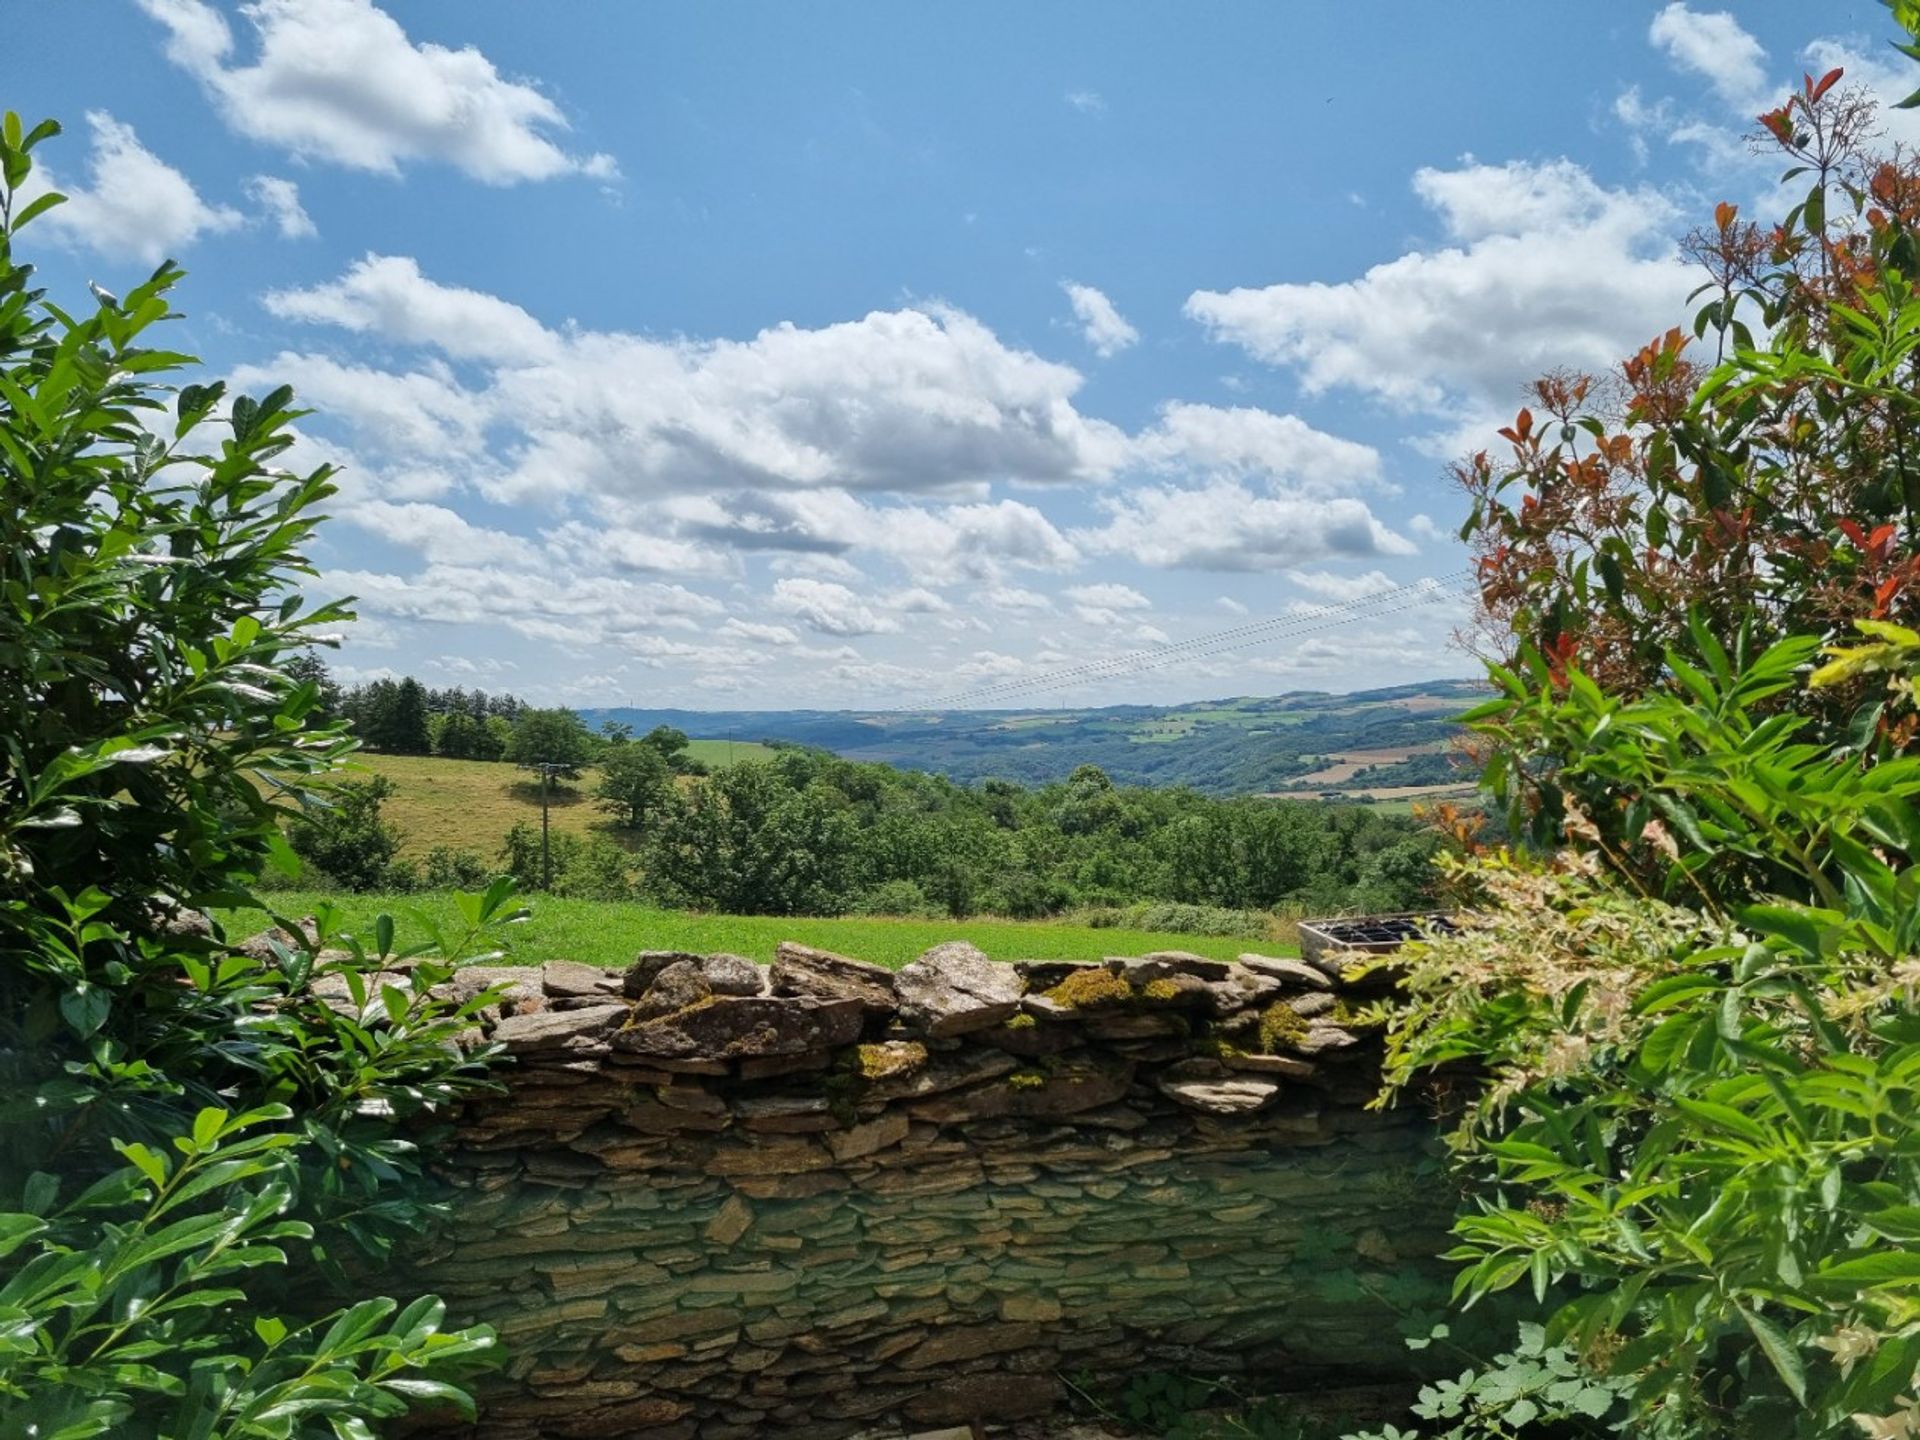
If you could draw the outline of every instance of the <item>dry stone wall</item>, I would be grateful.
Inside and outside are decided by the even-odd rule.
[[[797,945],[782,945],[770,970],[736,956],[644,952],[625,973],[572,964],[461,973],[459,985],[507,984],[487,1028],[513,1057],[504,1094],[470,1106],[441,1168],[458,1191],[452,1227],[418,1269],[460,1318],[496,1325],[512,1358],[485,1386],[479,1436],[500,1440],[894,1434],[1043,1415],[1064,1405],[1071,1385],[1098,1392],[1139,1371],[1255,1372],[1280,1389],[1375,1381],[1405,1373],[1396,1313],[1435,1300],[1450,1201],[1417,1118],[1368,1111],[1378,1060],[1336,953],[1307,962],[1247,955],[1233,965],[1178,952],[1093,964],[999,964],[957,942],[937,947],[898,973]]]

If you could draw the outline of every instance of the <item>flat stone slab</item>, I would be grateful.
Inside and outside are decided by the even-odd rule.
[[[1224,1079],[1171,1079],[1163,1077],[1155,1082],[1160,1092],[1184,1107],[1208,1114],[1224,1116],[1250,1113],[1259,1110],[1277,1097],[1282,1087],[1276,1081],[1252,1077]]]
[[[935,945],[892,977],[903,1023],[933,1037],[955,1036],[1001,1024],[1019,1010],[1023,989],[1021,979],[1010,967],[994,962],[983,951],[963,940]]]
[[[630,1008],[626,1004],[614,1003],[580,1009],[550,1010],[508,1016],[497,1023],[492,1032],[492,1040],[505,1046],[510,1053],[535,1053],[604,1047],[605,1038],[629,1018]]]
[[[622,972],[576,962],[562,960],[549,962],[542,967],[540,977],[543,990],[550,997],[618,996],[622,994]]]
[[[889,1015],[897,1008],[893,973],[884,967],[790,941],[779,942],[769,975],[774,995],[806,997],[830,1001],[855,1000],[866,1015]]]
[[[1153,978],[1146,972],[1169,975],[1185,975],[1206,981],[1225,980],[1230,972],[1230,963],[1186,951],[1166,950],[1153,952],[1134,960],[1127,960],[1120,962],[1131,967],[1144,978]]]
[[[1317,1067],[1309,1061],[1293,1056],[1271,1055],[1245,1053],[1228,1055],[1223,1062],[1227,1069],[1247,1073],[1273,1075],[1291,1079],[1308,1080],[1317,1073]]]
[[[1271,957],[1253,953],[1244,953],[1239,956],[1239,963],[1246,968],[1295,988],[1324,991],[1333,989],[1333,981],[1324,970],[1303,961],[1282,957]]]
[[[804,997],[738,997],[711,995],[687,1008],[637,1023],[613,1036],[613,1048],[629,1055],[666,1060],[730,1060],[752,1056],[787,1055],[844,1046],[858,1039],[864,1017],[862,1003],[856,999],[817,1000]]]
[[[1314,1056],[1351,1049],[1360,1043],[1360,1037],[1339,1026],[1330,1024],[1312,1024],[1303,1039],[1293,1042],[1287,1047],[1303,1055]]]

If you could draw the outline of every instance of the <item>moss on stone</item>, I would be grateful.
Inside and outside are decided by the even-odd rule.
[[[1163,977],[1149,981],[1139,992],[1145,999],[1158,1002],[1171,1001],[1181,994],[1181,987],[1170,978]]]
[[[1048,1080],[1047,1073],[1037,1068],[1023,1068],[1011,1072],[1007,1077],[1006,1082],[1009,1088],[1019,1091],[1028,1091],[1044,1088]]]
[[[1006,1029],[1020,1030],[1034,1028],[1038,1023],[1036,1017],[1025,1012],[1021,1012],[1014,1015],[1005,1022]]]
[[[1226,1061],[1242,1057],[1246,1052],[1240,1047],[1228,1040],[1217,1035],[1206,1035],[1195,1041],[1196,1054],[1209,1058]]]
[[[1072,973],[1045,994],[1046,998],[1065,1008],[1079,1008],[1106,1003],[1119,1003],[1132,1000],[1135,993],[1126,980],[1103,968],[1089,968]]]
[[[1275,1002],[1262,1013],[1258,1027],[1262,1053],[1272,1053],[1289,1044],[1304,1039],[1309,1029],[1307,1022],[1284,1002]]]
[[[878,1081],[919,1069],[929,1059],[925,1044],[915,1041],[886,1044],[861,1044],[855,1048],[854,1073],[867,1082]]]
[[[821,1088],[827,1100],[829,1113],[842,1127],[850,1127],[858,1121],[858,1103],[867,1086],[856,1072],[842,1071],[822,1077]]]

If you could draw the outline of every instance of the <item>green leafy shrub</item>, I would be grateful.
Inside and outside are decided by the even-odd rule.
[[[674,768],[660,747],[645,740],[609,744],[600,757],[595,794],[595,806],[614,817],[614,823],[625,829],[642,830],[651,818],[670,801],[674,792]]]
[[[1612,700],[1572,669],[1562,681],[1530,666],[1475,721],[1503,745],[1530,744],[1561,759],[1551,783],[1605,809],[1605,822],[1569,810],[1569,846],[1556,867],[1492,856],[1461,871],[1479,906],[1462,933],[1404,951],[1406,1003],[1389,1028],[1389,1084],[1441,1086],[1464,1064],[1475,1075],[1453,1139],[1460,1162],[1479,1182],[1476,1210],[1458,1221],[1459,1294],[1469,1301],[1523,1286],[1552,1307],[1547,1336],[1623,1386],[1634,1434],[1667,1437],[1905,1433],[1920,1356],[1920,1317],[1910,1297],[1920,1266],[1920,937],[1920,759],[1893,758],[1874,765],[1799,738],[1817,721],[1770,705],[1806,671],[1814,643],[1797,639],[1700,674],[1671,656],[1682,694]],[[1888,636],[1887,664],[1920,650]],[[1684,842],[1648,833],[1661,817]]]
[[[1131,905],[1088,909],[1077,918],[1093,928],[1121,928],[1168,933],[1267,939],[1272,933],[1272,918],[1264,912],[1173,902],[1142,902]]]
[[[1541,1341],[1575,1370],[1560,1383],[1606,1385],[1620,1400],[1602,1423],[1555,1415],[1486,1366],[1426,1395],[1420,1415],[1455,1435],[1622,1433],[1662,1440],[1897,1440],[1920,1433],[1920,887],[1920,721],[1913,685],[1920,635],[1905,626],[1920,604],[1920,475],[1909,441],[1920,403],[1912,357],[1920,351],[1920,168],[1906,152],[1875,153],[1873,105],[1831,71],[1760,120],[1812,187],[1770,235],[1725,204],[1689,245],[1713,273],[1693,333],[1718,343],[1717,366],[1694,367],[1677,328],[1624,365],[1617,413],[1585,376],[1553,376],[1502,436],[1515,452],[1511,468],[1479,455],[1460,471],[1472,499],[1484,618],[1495,625],[1497,698],[1468,717],[1491,758],[1486,778],[1528,854],[1477,857],[1452,877],[1471,907],[1460,933],[1404,950],[1404,998],[1388,1024],[1389,1089],[1418,1088],[1456,1120],[1450,1140],[1473,1201],[1456,1226],[1461,1301],[1526,1292],[1546,1317]],[[1891,6],[1919,58],[1920,6]]]
[[[1598,1438],[1618,1431],[1615,1422],[1624,1409],[1624,1382],[1595,1375],[1569,1348],[1548,1344],[1543,1326],[1523,1322],[1515,1349],[1458,1375],[1422,1386],[1412,1409],[1414,1416],[1436,1423],[1423,1431],[1411,1431],[1389,1424],[1377,1430],[1351,1433],[1345,1440],[1505,1440],[1519,1434]]]
[[[318,1318],[285,1318],[257,1308],[243,1283],[258,1288],[260,1273],[288,1264],[288,1244],[313,1240],[311,1224],[286,1217],[296,1186],[291,1110],[276,1104],[240,1114],[209,1107],[167,1148],[117,1142],[126,1163],[61,1205],[58,1180],[43,1171],[29,1178],[23,1198],[30,1210],[0,1214],[0,1313],[0,1434],[31,1436],[219,1435],[234,1440],[280,1440],[293,1435],[371,1436],[366,1422],[393,1419],[424,1400],[474,1414],[470,1396],[447,1376],[491,1347],[491,1331],[446,1332],[443,1305],[427,1296],[403,1308],[389,1298],[370,1299]]]
[[[885,882],[862,893],[849,910],[849,914],[896,917],[935,919],[944,917],[948,913],[946,907],[932,902],[917,884],[910,880],[899,879]]]
[[[329,469],[291,476],[274,464],[294,441],[292,392],[230,396],[220,384],[173,383],[191,358],[149,344],[181,272],[169,262],[121,299],[102,290],[78,316],[48,302],[14,249],[23,228],[60,198],[23,199],[35,148],[59,130],[0,117],[0,760],[0,1229],[0,1435],[364,1438],[415,1400],[457,1400],[439,1361],[474,1357],[487,1335],[442,1333],[437,1304],[362,1300],[329,1317],[329,1284],[433,1220],[417,1148],[436,1111],[486,1084],[491,1052],[458,1046],[476,1011],[434,990],[508,915],[509,885],[461,898],[463,928],[402,949],[384,918],[366,945],[320,914],[314,934],[259,954],[236,951],[194,911],[262,906],[249,887],[264,864],[299,865],[281,832],[352,745],[338,724],[321,720],[309,653],[349,611],[301,599],[317,505],[333,492]],[[300,1275],[283,1274],[289,1241],[299,1241]]]
[[[500,855],[506,872],[528,889],[546,888],[561,897],[610,901],[632,899],[635,893],[632,856],[616,843],[602,836],[583,837],[573,833],[554,831],[547,836],[544,849],[540,828],[528,822],[517,822],[509,831]],[[552,886],[543,886],[543,875],[551,868]]]
[[[477,852],[468,849],[441,845],[429,850],[421,865],[421,885],[428,890],[458,889],[482,889],[496,877],[497,871]]]
[[[342,780],[306,802],[300,815],[287,826],[287,839],[295,853],[332,883],[350,891],[411,888],[412,870],[395,860],[404,838],[398,828],[382,818],[381,806],[397,789],[388,777],[376,774],[364,780]]]
[[[1797,191],[1782,215],[1742,219],[1739,205],[1723,203],[1683,243],[1699,266],[1701,306],[1605,377],[1559,369],[1538,381],[1515,420],[1455,470],[1472,506],[1461,535],[1474,546],[1485,642],[1509,663],[1529,644],[1559,664],[1572,662],[1609,692],[1634,696],[1667,687],[1666,653],[1688,646],[1690,624],[1731,652],[1743,630],[1763,649],[1790,635],[1814,635],[1857,619],[1920,620],[1920,460],[1909,443],[1920,409],[1912,367],[1914,279],[1920,272],[1920,169],[1910,148],[1890,144],[1873,95],[1837,69],[1792,88],[1751,137],[1758,151],[1778,157]],[[1783,698],[1819,722],[1824,743],[1843,742],[1860,692],[1844,689]],[[1913,55],[1920,17],[1908,0],[1888,0]]]
[[[556,872],[553,893],[568,898],[607,901],[630,900],[635,894],[633,857],[618,844],[602,836],[591,836],[582,841],[571,853],[565,866]]]

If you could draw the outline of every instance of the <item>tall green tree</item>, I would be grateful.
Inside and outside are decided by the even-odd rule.
[[[406,676],[395,687],[386,746],[396,754],[423,755],[430,753],[426,691],[412,676]]]
[[[468,759],[490,758],[482,753],[487,746],[483,724],[466,711],[450,711],[440,717],[435,753],[449,758]]]
[[[857,876],[857,828],[848,808],[823,786],[787,789],[771,763],[752,762],[728,767],[680,796],[662,812],[652,854],[651,878],[656,887],[694,903],[742,913],[796,914],[833,913],[846,907]]]
[[[684,732],[674,727],[662,725],[654,728],[641,738],[639,743],[654,749],[676,774],[693,774],[704,773],[704,766],[689,754],[690,740]]]
[[[568,779],[578,779],[580,768],[587,764],[592,752],[592,737],[575,711],[564,708],[522,710],[516,718],[503,757],[512,763],[524,766],[555,766],[558,774]]]
[[[638,831],[671,800],[674,793],[674,773],[667,759],[653,745],[632,742],[610,746],[601,756],[595,793],[597,807],[615,817],[616,825]]]
[[[329,669],[319,655],[310,650],[288,658],[283,671],[291,679],[299,683],[310,684],[314,687],[316,698],[311,714],[315,722],[331,721],[341,715],[342,689],[333,678]]]

